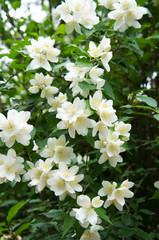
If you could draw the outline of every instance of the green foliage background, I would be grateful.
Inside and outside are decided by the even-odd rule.
[[[112,224],[105,221],[104,229],[101,233],[101,238],[109,240],[124,239],[159,239],[158,204],[159,190],[154,193],[154,182],[159,180],[158,170],[159,166],[159,109],[157,104],[159,97],[159,6],[155,8],[151,1],[139,0],[139,5],[148,7],[150,13],[144,16],[140,22],[142,26],[139,30],[131,28],[124,33],[114,32],[113,27],[113,22],[107,19],[107,10],[99,5],[98,9],[102,14],[100,23],[91,30],[82,28],[82,36],[75,33],[71,36],[71,43],[67,43],[65,37],[65,27],[63,23],[56,31],[53,26],[52,21],[51,9],[61,3],[60,1],[49,0],[47,8],[41,0],[42,7],[48,12],[46,20],[42,23],[36,23],[30,17],[27,19],[23,18],[16,20],[9,15],[8,1],[15,10],[21,5],[21,1],[7,0],[1,0],[0,6],[7,16],[5,22],[0,11],[0,38],[3,45],[10,49],[9,54],[0,54],[0,57],[8,56],[13,62],[2,62],[0,72],[0,92],[1,96],[0,111],[5,114],[10,108],[31,111],[32,117],[30,122],[35,128],[32,134],[32,139],[36,139],[37,145],[42,149],[45,145],[48,137],[59,136],[67,131],[60,131],[56,129],[57,120],[54,113],[47,112],[43,115],[42,111],[48,109],[47,103],[39,94],[31,95],[28,90],[30,86],[29,80],[33,78],[36,72],[46,72],[42,68],[35,71],[25,71],[31,59],[26,52],[25,46],[30,44],[30,38],[38,39],[39,36],[51,36],[56,40],[57,46],[61,51],[59,63],[54,65],[51,74],[54,78],[55,87],[65,90],[71,98],[71,92],[68,88],[69,84],[62,78],[66,72],[65,65],[68,57],[71,61],[76,61],[79,67],[91,63],[78,60],[81,55],[88,57],[87,52],[89,41],[93,41],[98,44],[104,35],[110,38],[114,58],[110,61],[111,72],[105,74],[106,83],[103,91],[106,98],[114,99],[114,107],[119,118],[132,124],[131,139],[125,146],[127,151],[122,154],[125,162],[118,164],[114,171],[108,164],[98,165],[99,152],[94,150],[93,146],[94,140],[91,136],[79,137],[76,141],[69,139],[70,144],[80,143],[75,146],[75,151],[82,155],[86,154],[91,157],[91,161],[80,166],[85,176],[83,184],[86,193],[91,191],[93,196],[99,190],[102,180],[112,180],[119,182],[127,178],[135,183],[134,190],[135,196],[130,200],[128,200],[123,212],[119,212],[112,206],[105,212],[100,212],[100,217],[106,220],[106,213],[111,220]],[[69,217],[69,213],[75,201],[67,197],[64,202],[60,202],[47,188],[40,194],[35,194],[34,188],[29,188],[26,183],[14,183],[0,184],[0,236],[9,235],[15,240],[19,234],[25,240],[36,239],[40,238],[44,240],[77,239],[72,237],[75,230],[79,240],[83,230],[74,218]],[[35,161],[40,157],[32,152],[33,142],[27,148],[16,143],[13,148],[26,160]],[[0,152],[6,154],[7,150],[4,144],[0,141]],[[136,96],[142,89],[144,96],[138,96],[143,101],[138,101]],[[27,27],[25,33],[20,28],[24,23]],[[153,72],[158,73],[154,78]],[[5,28],[9,22],[9,29]],[[89,88],[84,85],[80,88]],[[4,102],[2,96],[6,98]]]

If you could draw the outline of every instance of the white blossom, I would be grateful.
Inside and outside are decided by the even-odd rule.
[[[49,61],[54,63],[58,62],[58,55],[60,54],[60,50],[56,48],[53,47],[53,46],[55,42],[54,38],[53,40],[49,37],[43,38],[45,37],[39,37],[37,41],[33,39],[31,41],[31,45],[26,46],[26,48],[28,52],[30,57],[33,58],[33,59],[30,64],[30,68],[32,69],[36,69],[40,67],[41,67],[48,71],[51,71],[51,67]]]
[[[86,107],[85,101],[84,100],[80,100],[78,97],[74,99],[73,103],[67,101],[62,104],[61,108],[58,108],[56,117],[62,120],[57,126],[58,128],[63,129],[69,129],[69,133],[72,138],[76,137],[75,136],[75,130],[76,130],[78,134],[85,136],[88,132],[88,128],[89,128],[93,127],[94,123],[94,121],[88,118],[90,116],[90,112]]]
[[[105,7],[106,9],[110,9],[110,10],[114,9],[113,4],[119,2],[119,0],[98,0],[98,1],[100,5]]]
[[[30,134],[29,133],[33,130],[33,126],[28,124],[27,123],[30,117],[30,112],[26,111],[21,111],[19,112],[13,109],[11,110],[9,110],[7,114],[7,118],[2,114],[0,112],[0,130],[2,130],[0,133],[1,140],[8,146],[6,147],[11,147],[15,142],[16,141],[20,143],[25,146],[29,145],[29,141],[31,138]]]
[[[54,170],[50,176],[50,177],[47,182],[51,191],[54,191],[55,195],[59,197],[61,201],[64,200],[67,195],[69,195],[73,198],[77,197],[76,196],[75,192],[81,192],[82,190],[82,186],[79,184],[78,184],[84,177],[84,175],[82,174],[76,175],[76,174],[78,171],[79,167],[76,165],[72,166],[74,167],[68,168],[67,166],[64,162],[60,162],[59,164],[59,168],[58,170]]]
[[[81,240],[99,240],[101,239],[99,234],[98,231],[100,230],[104,230],[104,228],[98,225],[94,225],[92,226],[91,226],[89,230],[85,230],[83,234],[80,239]]]
[[[110,39],[105,37],[106,36],[104,36],[97,48],[96,44],[92,41],[90,41],[89,46],[89,48],[88,53],[89,53],[91,57],[96,58],[94,59],[100,58],[105,69],[106,69],[109,73],[110,69],[108,62],[111,60],[112,56],[112,52],[110,52],[111,47],[110,43]]]
[[[67,97],[66,93],[64,94],[60,92],[58,96],[57,97],[48,99],[48,103],[51,107],[49,110],[49,112],[53,112],[57,110],[57,108],[61,107],[62,103],[66,102],[67,101]]]
[[[87,228],[89,224],[94,225],[99,224],[97,223],[101,221],[100,220],[97,214],[94,209],[94,208],[98,208],[102,206],[103,205],[103,201],[102,199],[101,201],[99,196],[93,198],[91,202],[90,198],[86,195],[81,195],[77,197],[77,204],[82,208],[73,208],[72,213],[71,211],[70,215],[75,217],[78,220],[82,227]]]
[[[21,180],[20,175],[21,175],[25,173],[24,166],[23,164],[24,160],[22,157],[18,157],[13,149],[9,149],[7,155],[0,154],[0,183],[11,181],[21,182],[19,181]]]
[[[120,135],[124,136],[124,138],[122,138],[122,140],[127,141],[129,140],[130,135],[129,131],[131,130],[131,124],[125,124],[124,122],[120,121],[121,122],[116,122],[115,125],[115,132]]]
[[[140,28],[141,26],[139,22],[137,20],[141,19],[144,14],[147,14],[147,10],[146,8],[137,6],[137,4],[135,0],[119,0],[119,3],[114,3],[113,7],[114,7],[115,10],[111,11],[108,15],[108,18],[116,20],[115,24],[114,25],[114,30],[118,30],[121,32],[123,32],[129,28],[129,27]]]
[[[154,188],[155,186],[158,190],[159,188],[159,181],[156,181],[154,184]]]
[[[100,189],[98,193],[101,196],[107,196],[107,199],[104,204],[104,208],[106,208],[110,206],[112,204],[114,204],[116,208],[120,211],[122,211],[125,203],[125,198],[132,198],[134,194],[128,189],[132,187],[133,187],[134,183],[133,182],[129,182],[128,179],[124,181],[123,181],[119,187],[117,187],[117,183],[115,182],[114,181],[112,185],[110,182],[106,181],[104,181],[102,182],[103,188]]]
[[[34,186],[35,186],[35,189],[36,193],[41,192],[44,188],[44,187],[48,186],[47,181],[51,173],[51,170],[53,166],[52,161],[50,159],[46,159],[46,161],[39,159],[35,164],[35,166],[32,162],[28,161],[27,162],[30,168],[27,173],[25,173],[23,177],[23,181],[29,181],[31,182],[27,185],[31,187]]]
[[[68,142],[66,142],[66,139],[64,135],[61,135],[57,140],[54,136],[54,138],[49,138],[47,142],[47,144],[43,150],[41,151],[40,156],[44,157],[49,159],[56,164],[59,164],[61,162],[65,162],[66,164],[70,164],[72,159],[75,158],[75,154],[73,152],[73,148],[71,147],[67,147]]]
[[[90,29],[95,25],[99,23],[99,17],[96,16],[96,11],[95,13],[96,7],[96,3],[92,0],[86,0],[88,1],[83,0],[79,1],[80,0],[65,0],[65,2],[63,2],[59,5],[57,7],[55,11],[56,11],[56,16],[58,13],[60,17],[59,19],[64,21],[66,24],[66,31],[68,34],[72,32],[74,30],[80,34],[81,34],[81,29],[80,25],[83,25],[85,28]],[[58,24],[58,21],[55,22]]]

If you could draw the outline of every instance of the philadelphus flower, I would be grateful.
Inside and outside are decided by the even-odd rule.
[[[128,189],[132,187],[133,187],[134,183],[127,180],[124,180],[120,186],[121,187],[115,188],[117,187],[117,183],[115,182],[114,181],[112,185],[110,182],[106,181],[104,181],[102,182],[103,188],[100,189],[98,193],[99,195],[103,197],[103,196],[107,196],[107,199],[104,204],[104,208],[106,208],[110,206],[112,204],[114,204],[116,208],[120,211],[122,211],[125,203],[125,198],[132,198],[134,194]]]
[[[119,3],[114,3],[113,6],[115,10],[110,12],[108,15],[108,18],[116,20],[115,24],[114,25],[114,30],[118,30],[121,32],[123,32],[130,27],[139,28],[141,27],[140,23],[137,20],[141,19],[144,14],[147,14],[147,9],[143,7],[138,7],[136,1],[134,0],[119,0]]]
[[[89,92],[90,91],[85,91],[80,88],[78,84],[78,83],[83,81],[87,81],[86,77],[85,79],[85,75],[90,69],[90,67],[77,67],[76,68],[75,63],[67,63],[66,65],[66,69],[69,71],[64,78],[66,79],[64,80],[71,82],[70,87],[71,89],[72,87],[73,96],[76,96],[79,92],[82,96],[86,97],[87,97],[87,96]]]
[[[90,96],[90,105],[92,109],[96,110],[98,115],[99,115],[102,122],[107,126],[113,126],[113,122],[115,122],[117,120],[116,111],[113,107],[113,101],[111,100],[105,101],[107,100],[102,100],[102,92],[99,90],[94,93],[93,97]]]
[[[81,33],[81,29],[80,24],[84,26],[85,28],[90,29],[95,25],[99,23],[99,17],[96,16],[96,3],[92,0],[86,0],[88,1],[83,0],[79,1],[80,0],[65,0],[65,2],[63,2],[53,11],[56,12],[56,16],[58,13],[60,17],[60,20],[63,20],[66,24],[66,31],[68,34],[72,32],[74,30],[79,33]]]
[[[93,225],[95,226],[91,226],[90,229],[91,230],[85,230],[83,234],[80,239],[81,240],[99,240],[101,239],[99,234],[98,231],[100,230],[104,230],[104,228],[98,225]]]
[[[71,147],[67,147],[68,142],[66,142],[66,139],[64,135],[61,135],[57,140],[54,136],[54,138],[49,138],[47,142],[47,144],[40,154],[40,156],[44,157],[49,159],[56,164],[59,164],[61,162],[65,162],[66,164],[70,164],[72,159],[75,158],[75,154],[73,152],[73,148]]]
[[[76,96],[79,92],[82,96],[87,97],[89,93],[89,90],[84,90],[80,88],[78,84],[81,82],[85,81],[89,83],[90,84],[95,84],[97,85],[97,89],[101,89],[103,86],[105,82],[106,81],[98,76],[101,76],[104,72],[104,70],[95,66],[93,68],[87,67],[76,67],[74,63],[67,63],[66,66],[67,70],[69,71],[64,78],[65,78],[66,81],[71,81],[70,88],[72,88],[73,96]],[[86,77],[86,74],[89,75],[90,78]]]
[[[82,186],[79,184],[78,184],[84,177],[84,175],[82,174],[76,175],[76,174],[78,171],[79,167],[76,165],[72,166],[74,167],[68,168],[67,166],[64,162],[60,162],[59,167],[59,169],[57,170],[52,171],[51,175],[47,182],[51,191],[54,191],[55,195],[58,196],[61,201],[63,201],[67,195],[69,195],[73,198],[77,197],[76,196],[76,191],[78,192],[82,192]]]
[[[0,154],[0,183],[11,181],[21,182],[20,181],[20,175],[25,173],[24,166],[22,163],[24,162],[24,159],[22,157],[18,157],[13,149],[9,149],[7,155]]]
[[[31,41],[31,45],[26,46],[27,51],[29,52],[29,56],[33,59],[30,64],[30,68],[32,69],[36,69],[40,67],[41,67],[47,70],[47,71],[51,71],[51,67],[49,63],[49,61],[54,63],[58,62],[58,55],[60,54],[60,50],[56,48],[53,47],[53,46],[55,42],[54,38],[53,40],[49,37],[43,38],[45,37],[39,37],[37,41],[33,39]]]
[[[100,5],[105,7],[106,9],[110,9],[110,10],[114,9],[113,4],[119,2],[119,0],[98,0],[98,1]]]
[[[129,132],[131,129],[131,124],[125,124],[125,123],[121,121],[122,122],[116,122],[115,125],[115,132],[120,135],[124,136],[124,138],[122,138],[122,140],[127,141],[129,140],[130,133]]]
[[[105,69],[106,69],[109,73],[110,69],[108,62],[111,60],[112,56],[112,52],[110,51],[111,47],[110,43],[110,39],[105,37],[105,35],[97,48],[96,44],[92,41],[91,40],[89,44],[89,48],[88,52],[90,55],[92,57],[96,59],[96,58],[100,58]]]
[[[61,108],[58,108],[56,117],[62,120],[62,121],[59,122],[57,126],[60,129],[69,129],[69,133],[70,137],[74,138],[75,136],[75,132],[76,130],[78,134],[83,136],[87,135],[88,131],[88,127],[89,128],[93,127],[94,121],[88,118],[90,116],[90,112],[86,107],[85,101],[84,100],[80,100],[78,97],[74,99],[73,103],[66,101],[66,102],[62,104]]]
[[[86,195],[81,195],[77,197],[77,204],[82,208],[73,208],[73,209],[70,214],[70,215],[75,217],[79,222],[82,227],[86,228],[90,225],[88,224],[95,225],[101,222],[101,221],[94,209],[94,208],[98,208],[102,206],[104,201],[99,199],[101,198],[98,196],[93,198],[91,202],[90,198]]]
[[[48,73],[45,77],[42,72],[41,74],[40,72],[40,74],[36,73],[35,75],[35,79],[31,79],[30,82],[32,86],[29,89],[30,92],[34,94],[38,93],[40,89],[41,91],[42,89],[41,93],[41,97],[43,98],[45,97],[49,99],[51,97],[58,92],[58,89],[56,87],[52,87],[51,84],[53,80],[53,79]]]
[[[49,112],[53,112],[57,110],[57,108],[61,107],[62,103],[65,103],[63,102],[67,101],[67,95],[60,92],[58,96],[57,97],[48,99],[48,103],[51,107],[49,110]]]
[[[50,159],[46,159],[46,161],[39,159],[35,164],[35,166],[32,162],[28,161],[27,162],[30,168],[27,173],[25,173],[23,177],[23,181],[32,181],[27,185],[30,187],[34,186],[36,187],[35,189],[36,193],[40,192],[45,188],[43,187],[48,186],[47,183],[47,181],[51,173],[50,169],[51,170],[53,166],[52,161]]]
[[[154,187],[158,188],[159,190],[159,181],[157,181],[154,183]]]
[[[100,149],[100,151],[102,154],[100,158],[99,159],[98,163],[101,164],[108,160],[110,165],[113,167],[116,167],[117,163],[118,162],[122,162],[123,160],[121,156],[119,155],[121,151],[122,152],[126,150],[125,149],[121,147],[124,143],[124,142],[119,139],[117,134],[116,133],[111,131],[112,130],[107,129],[107,134],[105,131],[105,135],[103,135],[99,134],[99,136],[100,140],[95,141],[95,148]]]
[[[30,134],[29,133],[33,130],[33,126],[28,124],[27,123],[30,117],[30,112],[26,111],[23,111],[19,112],[13,109],[11,110],[9,110],[7,114],[7,118],[2,114],[0,112],[0,130],[2,130],[0,133],[1,140],[8,146],[6,147],[11,147],[15,142],[16,141],[20,143],[25,146],[29,145],[29,141],[31,138]]]

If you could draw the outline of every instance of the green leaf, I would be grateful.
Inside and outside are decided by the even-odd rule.
[[[133,234],[133,230],[130,228],[121,228],[119,231],[119,237],[122,238],[131,237]]]
[[[36,128],[34,126],[33,129],[30,133],[32,139],[33,139],[36,133]]]
[[[148,200],[155,199],[159,199],[159,190],[156,190],[153,194],[153,196]]]
[[[15,232],[16,237],[18,235],[23,231],[29,228],[29,227],[31,223],[29,222],[27,223],[25,223],[20,226]]]
[[[112,88],[110,84],[105,80],[104,89],[105,94],[107,95],[114,100],[115,100],[115,96]]]
[[[79,82],[78,84],[81,89],[86,91],[87,90],[92,90],[96,89],[96,85],[90,84],[85,81],[81,81],[83,82]]]
[[[159,121],[159,114],[155,114],[154,117],[155,119]]]
[[[147,215],[154,215],[157,214],[147,209],[141,209],[139,212],[143,213]]]
[[[146,96],[140,96],[139,98],[145,103],[149,106],[152,107],[156,108],[157,106],[157,101],[154,99],[150,97]]]
[[[95,208],[96,213],[100,216],[99,217],[103,219],[109,223],[112,224],[111,220],[109,218],[106,214],[106,211],[102,208]]]
[[[54,35],[65,34],[65,30],[66,26],[65,24],[61,24],[58,28]]]
[[[27,202],[28,201],[24,202],[20,202],[18,203],[10,209],[8,213],[6,221],[7,219],[7,222],[10,222],[12,219],[17,213]]]
[[[74,218],[69,215],[67,215],[64,220],[64,231],[62,237],[63,238],[70,229],[72,227],[73,227],[74,224],[76,220],[74,219],[76,218]]]
[[[140,237],[142,239],[147,240],[151,240],[152,239],[150,235],[145,232],[141,229],[137,228],[132,228],[134,233],[136,234],[136,236]]]
[[[93,67],[93,65],[87,58],[83,57],[82,58],[78,58],[75,63],[75,66],[78,67]]]
[[[51,218],[55,220],[62,220],[64,218],[64,214],[63,210],[59,209],[60,210],[54,209],[50,210],[49,212],[41,214],[49,218]]]

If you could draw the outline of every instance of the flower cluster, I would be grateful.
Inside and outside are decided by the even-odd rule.
[[[82,208],[73,208],[72,213],[71,211],[70,215],[75,217],[79,222],[82,227],[87,228],[89,225],[90,224],[93,226],[101,223],[101,219],[98,216],[94,209],[95,208],[100,208],[103,204],[104,201],[99,199],[101,198],[98,196],[93,198],[91,202],[90,198],[86,195],[81,195],[77,197],[77,204]]]
[[[125,203],[125,198],[132,198],[134,194],[128,189],[132,187],[133,187],[134,183],[127,180],[126,180],[122,182],[122,184],[118,187],[117,188],[117,183],[115,182],[114,181],[112,185],[111,183],[107,181],[103,181],[102,184],[103,187],[98,191],[98,195],[104,197],[102,196],[107,196],[107,199],[104,204],[104,208],[106,208],[110,206],[112,204],[114,204],[116,208],[120,211],[122,211]]]
[[[21,175],[25,173],[24,166],[22,163],[24,162],[24,159],[22,157],[18,157],[13,149],[9,149],[7,155],[0,154],[0,183],[5,183],[13,180],[17,182],[20,182],[21,179],[20,176]]]
[[[102,93],[100,90],[96,91],[92,98],[90,95],[90,104],[92,109],[96,110],[96,111],[100,118],[100,121],[94,124],[93,129],[93,135],[94,137],[98,131],[99,133],[99,140],[95,141],[95,148],[100,150],[102,154],[100,158],[99,159],[98,163],[101,164],[108,160],[111,166],[114,167],[117,165],[117,162],[122,162],[123,160],[119,153],[125,151],[125,149],[121,146],[125,143],[123,142],[129,140],[131,125],[130,124],[126,124],[123,122],[116,122],[118,118],[117,119],[116,111],[113,107],[113,101],[111,100],[103,100],[102,97]],[[115,130],[110,130],[109,127],[113,127],[114,129]],[[120,140],[120,135],[122,138],[122,140]]]
[[[45,77],[42,72],[41,74],[40,72],[40,74],[36,73],[35,76],[35,78],[30,80],[31,85],[32,85],[29,89],[30,92],[34,94],[38,93],[40,89],[41,91],[42,89],[41,93],[41,97],[44,98],[45,96],[48,100],[49,99],[54,97],[52,96],[58,92],[58,89],[55,87],[51,86],[51,84],[53,80],[53,79],[48,73]]]
[[[75,199],[76,197],[76,193],[74,192],[82,192],[82,186],[78,183],[81,182],[83,180],[84,176],[83,174],[76,175],[77,171],[78,173],[79,167],[76,165],[75,165],[69,168],[68,167],[64,162],[62,162],[59,164],[59,168],[58,170],[54,170],[51,175],[47,182],[49,185],[50,190],[54,192],[56,196],[59,196],[60,201],[64,200],[67,195],[69,195],[73,198]]]
[[[64,135],[61,135],[57,140],[54,136],[54,138],[49,138],[47,142],[47,144],[43,150],[41,151],[40,156],[46,158],[50,159],[52,163],[57,164],[57,165],[61,162],[63,162],[67,164],[70,164],[72,159],[76,158],[75,157],[75,154],[73,152],[73,148],[71,147],[67,147],[68,142],[66,142],[66,139]]]
[[[2,130],[0,133],[1,140],[8,146],[6,147],[11,147],[15,142],[16,140],[19,144],[20,143],[25,146],[29,145],[29,141],[31,138],[30,134],[29,133],[33,130],[33,126],[28,124],[27,123],[30,117],[30,112],[26,111],[23,111],[19,112],[14,109],[10,110],[9,110],[7,114],[7,118],[2,114],[0,112],[0,130]]]
[[[114,3],[112,8],[116,9],[112,11],[108,14],[108,18],[116,20],[115,24],[114,25],[114,30],[118,30],[121,32],[123,32],[129,28],[129,27],[140,28],[141,26],[139,22],[137,20],[141,19],[144,14],[147,14],[147,10],[145,7],[141,7],[137,6],[137,4],[135,0],[119,0],[119,3]]]
[[[59,20],[63,20],[66,24],[66,31],[68,34],[72,32],[74,30],[79,33],[81,33],[81,29],[80,25],[83,25],[85,28],[90,29],[95,25],[99,23],[99,17],[96,16],[96,11],[95,13],[96,7],[96,3],[92,0],[86,0],[88,1],[83,0],[79,1],[80,0],[64,0],[66,1],[61,3],[63,4],[58,5],[56,9],[55,9],[53,13],[57,16],[57,21]]]
[[[119,0],[98,0],[98,1],[100,5],[105,7],[106,9],[110,9],[110,10],[114,9],[113,4],[119,2]]]
[[[53,40],[49,37],[43,38],[45,37],[39,37],[37,41],[33,39],[31,41],[31,45],[26,46],[27,51],[29,52],[29,56],[33,59],[30,64],[30,68],[32,69],[36,69],[41,67],[48,71],[51,71],[51,67],[49,61],[54,63],[58,62],[58,55],[60,54],[60,50],[56,48],[53,47],[53,46],[55,42],[54,38]]]
[[[73,138],[75,138],[75,132],[76,130],[78,134],[83,136],[87,135],[88,131],[88,128],[92,128],[94,121],[88,118],[89,117],[91,113],[90,112],[86,107],[86,104],[84,100],[82,99],[81,101],[77,96],[72,103],[68,101],[64,102],[61,107],[57,109],[57,113],[56,117],[62,120],[57,125],[58,128],[61,129],[68,129],[70,137]]]
[[[94,84],[97,85],[97,89],[101,89],[103,86],[105,82],[105,80],[99,77],[104,73],[104,70],[102,68],[98,68],[97,66],[92,67],[94,68],[86,67],[76,67],[74,63],[68,63],[67,62],[66,67],[69,72],[64,76],[65,80],[71,82],[70,87],[72,90],[73,96],[76,96],[79,92],[82,96],[87,97],[89,93],[89,90],[84,90],[80,88],[79,83],[85,81],[90,84]],[[87,78],[86,76],[87,74]],[[89,75],[89,79],[88,77]]]
[[[83,234],[80,239],[81,240],[99,240],[101,239],[99,234],[98,231],[100,230],[104,230],[104,228],[98,225],[94,225],[92,226],[91,226],[89,230],[85,230]]]
[[[110,42],[110,38],[107,38],[104,36],[99,45],[98,46],[97,48],[96,44],[92,41],[90,41],[89,46],[89,48],[88,53],[89,53],[91,57],[96,58],[94,59],[100,58],[105,69],[106,69],[109,73],[110,69],[108,62],[111,60],[112,56],[112,52],[110,51],[111,47]]]

